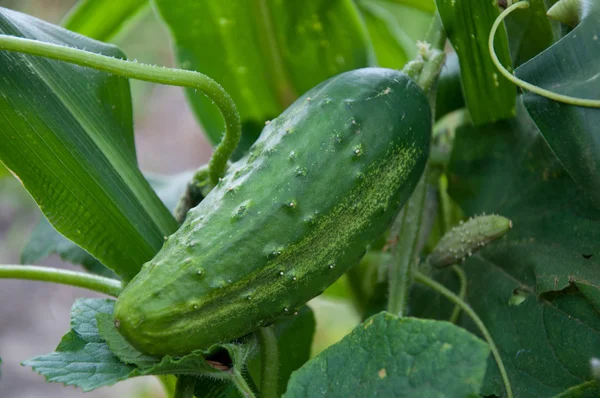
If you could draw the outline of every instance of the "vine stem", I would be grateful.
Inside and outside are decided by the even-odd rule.
[[[396,219],[395,223],[392,228],[391,240],[395,242],[392,252],[392,258],[389,270],[389,285],[388,304],[387,308],[388,312],[395,314],[401,317],[405,315],[409,292],[413,281],[413,266],[420,250],[419,245],[419,239],[421,232],[427,188],[426,179],[427,171],[425,171],[414,191]]]
[[[241,137],[241,119],[235,104],[230,96],[217,82],[205,75],[195,71],[167,68],[129,61],[70,47],[18,37],[5,35],[0,35],[0,50],[12,51],[49,58],[99,70],[123,77],[162,84],[192,88],[202,92],[216,104],[225,122],[225,133],[222,140],[216,148],[209,162],[209,172],[212,183],[216,185],[227,169],[227,161],[235,149]]]
[[[254,392],[244,378],[240,370],[236,367],[234,367],[231,378],[232,381],[236,386],[241,394],[246,398],[257,398]]]
[[[50,267],[46,267],[25,265],[0,265],[0,279],[21,279],[55,283],[83,288],[117,297],[123,288],[121,281],[96,275],[85,273],[59,269]]]
[[[278,398],[278,383],[279,357],[277,339],[272,327],[264,327],[257,330],[256,334],[260,345],[261,367],[261,375],[260,390],[261,398]]]
[[[466,274],[463,269],[456,265],[452,266],[452,271],[456,274],[459,279],[459,284],[460,286],[459,291],[459,295],[460,299],[464,301],[466,297],[467,289],[467,279]],[[452,323],[456,323],[461,312],[461,308],[457,303],[449,320]]]
[[[182,376],[178,376],[174,394],[173,393],[173,398],[193,398],[195,385],[196,383],[196,378],[192,376],[180,375]]]
[[[511,385],[500,354],[490,333],[484,324],[475,312],[465,301],[441,284],[431,279],[425,275],[417,271],[414,276],[415,281],[436,291],[458,306],[471,318],[478,328],[488,344],[500,372],[507,394],[507,398],[513,398],[513,394]]]
[[[531,84],[515,76],[503,66],[495,52],[494,47],[494,41],[496,33],[500,25],[508,15],[518,9],[525,9],[530,7],[529,1],[520,1],[513,4],[501,13],[494,22],[488,38],[488,50],[494,64],[501,74],[507,79],[519,87],[525,89],[543,97],[559,102],[576,106],[600,108],[600,100],[596,100],[573,97],[556,93]]]

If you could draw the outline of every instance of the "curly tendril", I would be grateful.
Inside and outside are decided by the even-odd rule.
[[[498,28],[505,18],[514,11],[518,9],[524,9],[529,8],[530,4],[528,1],[520,1],[511,5],[498,16],[493,25],[489,35],[488,42],[489,53],[496,67],[503,76],[519,87],[546,98],[563,103],[576,106],[596,108],[600,108],[600,100],[580,98],[559,94],[534,85],[516,77],[503,66],[497,56],[494,49],[494,40]]]

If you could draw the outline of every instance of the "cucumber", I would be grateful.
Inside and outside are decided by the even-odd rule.
[[[191,210],[181,228],[168,238],[160,251],[127,286],[118,299],[115,310],[115,324],[124,337],[139,350],[152,355],[180,355],[238,338],[287,314],[292,314],[310,299],[319,294],[361,259],[368,245],[385,231],[420,179],[429,153],[431,113],[428,101],[422,90],[402,72],[380,68],[367,68],[343,73],[320,84],[301,97],[276,119],[267,124],[247,155],[229,167],[227,174],[199,205]]]

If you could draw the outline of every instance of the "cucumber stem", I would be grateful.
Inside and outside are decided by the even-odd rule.
[[[0,279],[21,279],[54,283],[79,287],[117,297],[123,288],[121,281],[96,275],[80,272],[65,270],[49,267],[45,267],[25,265],[0,265]]]
[[[189,376],[181,375],[183,376],[178,376],[174,394],[173,393],[173,398],[193,398],[195,385],[196,383],[196,378],[193,376]]]
[[[202,92],[213,101],[221,113],[225,123],[225,133],[222,140],[215,149],[209,163],[209,171],[211,182],[216,185],[225,172],[229,158],[237,146],[241,136],[241,119],[235,104],[230,96],[217,82],[205,75],[194,71],[161,67],[129,61],[70,47],[18,37],[5,35],[0,35],[0,50],[12,51],[49,58],[99,70],[123,77],[162,84],[192,88]]]
[[[510,382],[501,357],[499,352],[491,335],[485,325],[475,312],[465,301],[441,284],[431,279],[425,275],[417,271],[414,275],[414,279],[416,282],[428,287],[444,296],[449,300],[457,305],[471,318],[478,328],[486,341],[495,360],[502,378],[506,392],[508,398],[513,398],[513,394]]]
[[[514,84],[521,88],[532,92],[536,94],[554,101],[576,106],[598,108],[600,108],[600,100],[596,100],[573,97],[556,93],[531,84],[515,76],[503,66],[495,52],[494,45],[494,39],[497,31],[500,25],[507,16],[515,10],[529,8],[530,4],[528,1],[520,1],[513,4],[501,13],[494,22],[488,38],[488,50],[493,62],[498,70],[503,76]]]
[[[246,398],[256,398],[255,393],[246,381],[238,367],[234,367],[232,374],[231,380],[236,386],[241,394]]]
[[[446,58],[444,49],[447,37],[440,15],[436,11],[430,26],[424,42],[416,42],[420,52],[416,60],[407,64],[406,72],[410,73],[411,66],[420,60],[424,61],[423,67],[416,79],[412,76],[419,86],[428,94],[434,86],[440,74]]]
[[[421,232],[427,188],[426,178],[427,170],[426,170],[414,191],[396,219],[392,229],[391,239],[394,244],[391,263],[389,270],[389,282],[388,311],[401,317],[406,315],[406,308],[411,285],[413,281],[412,270],[420,250],[419,243]]]
[[[277,339],[272,327],[264,327],[257,330],[256,333],[260,346],[261,373],[260,392],[261,398],[278,398],[278,383],[279,357]]]
[[[453,265],[451,269],[456,274],[459,279],[460,288],[459,289],[459,296],[461,300],[465,301],[467,290],[467,281],[466,274],[462,268],[457,265]],[[456,304],[452,314],[449,320],[452,323],[456,323],[460,314],[461,310],[460,306]]]

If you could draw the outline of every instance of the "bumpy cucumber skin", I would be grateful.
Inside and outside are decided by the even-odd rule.
[[[306,302],[320,293],[360,260],[367,246],[385,231],[420,179],[428,156],[431,126],[431,113],[427,98],[419,87],[402,72],[379,68],[366,68],[341,74],[313,88],[267,125],[247,155],[232,165],[224,178],[197,207],[191,210],[181,228],[168,238],[160,251],[127,286],[118,299],[115,310],[115,324],[132,345],[150,355],[180,355],[218,343],[238,338],[287,314],[292,314]]]

